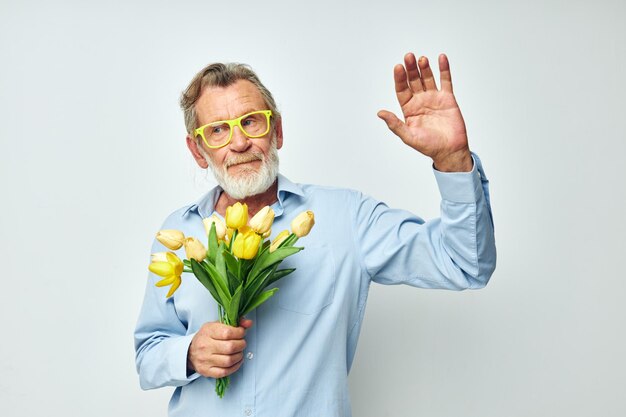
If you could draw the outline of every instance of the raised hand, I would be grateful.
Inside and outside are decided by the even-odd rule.
[[[436,169],[451,172],[466,172],[472,169],[473,163],[469,150],[465,124],[461,113],[453,93],[449,63],[446,55],[440,54],[439,62],[441,90],[438,89],[427,58],[423,56],[417,61],[414,53],[407,53],[404,58],[404,66],[399,64],[394,67],[394,78],[396,94],[404,117],[404,122],[391,112],[384,110],[378,111],[378,116],[385,121],[388,127],[406,144],[423,154],[432,158]]]

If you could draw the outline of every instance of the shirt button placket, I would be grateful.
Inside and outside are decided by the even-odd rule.
[[[256,361],[251,360],[254,356],[257,346],[257,326],[253,326],[247,330],[245,337],[249,351],[245,353],[246,363],[240,368],[243,373],[243,381],[242,387],[243,395],[242,399],[243,409],[242,417],[249,417],[255,415],[256,389]],[[246,317],[256,323],[256,310],[251,311]]]

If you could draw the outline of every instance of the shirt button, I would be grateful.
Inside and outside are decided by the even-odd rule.
[[[249,360],[253,359],[254,355],[252,352],[248,352],[246,356],[248,360]]]
[[[252,410],[248,408],[244,410],[244,413],[247,417],[248,416],[252,415]]]

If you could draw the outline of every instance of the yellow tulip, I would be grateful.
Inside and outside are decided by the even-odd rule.
[[[225,243],[230,243],[230,241],[234,233],[235,229],[232,229],[227,227],[226,232],[224,239]]]
[[[162,230],[157,233],[156,238],[157,240],[169,249],[173,250],[177,250],[181,248],[184,242],[185,236],[181,231],[177,230],[169,229],[165,229],[167,230]]]
[[[234,229],[239,229],[247,224],[248,220],[248,209],[247,204],[242,204],[238,202],[233,205],[226,208],[225,218],[227,227]]]
[[[193,237],[185,238],[184,244],[186,256],[189,259],[194,259],[199,262],[200,262],[206,258],[207,250],[205,246],[197,239]]]
[[[244,233],[238,233],[232,245],[232,252],[237,258],[242,259],[253,259],[256,255],[258,251],[261,240],[261,236],[252,230],[248,230]]]
[[[202,220],[206,231],[207,237],[210,233],[212,223],[215,223],[216,227],[216,232],[218,240],[224,240],[226,233],[226,226],[224,222],[215,214],[214,214],[209,217]]]
[[[166,253],[167,252],[157,252],[159,253],[155,253],[151,254],[151,262],[167,262]]]
[[[244,225],[238,229],[238,234],[244,234],[248,233],[253,230],[247,225]]]
[[[269,249],[270,253],[275,251],[280,245],[290,234],[288,230],[284,230],[278,234],[275,238],[271,244]]]
[[[259,234],[262,235],[266,233],[270,230],[274,220],[275,214],[272,208],[265,206],[250,219],[249,226]]]
[[[314,213],[311,211],[306,211],[299,214],[291,223],[291,227],[292,231],[296,236],[300,237],[304,237],[309,233],[315,222],[314,219]]]
[[[171,297],[181,284],[181,275],[183,271],[183,263],[173,252],[167,252],[165,255],[166,261],[158,261],[152,262],[149,266],[149,270],[155,274],[164,278],[156,283],[156,287],[161,287],[171,285],[170,289],[165,297]]]

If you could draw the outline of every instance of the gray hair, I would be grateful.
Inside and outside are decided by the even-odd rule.
[[[227,87],[240,80],[246,80],[255,85],[261,94],[268,109],[272,111],[273,115],[273,120],[279,119],[280,115],[273,97],[269,90],[263,85],[254,71],[247,64],[233,63],[214,63],[207,66],[197,73],[192,80],[181,96],[180,103],[181,108],[184,114],[185,125],[188,133],[190,136],[197,126],[197,115],[195,109],[195,104],[206,87]],[[273,121],[271,126],[274,127]]]

